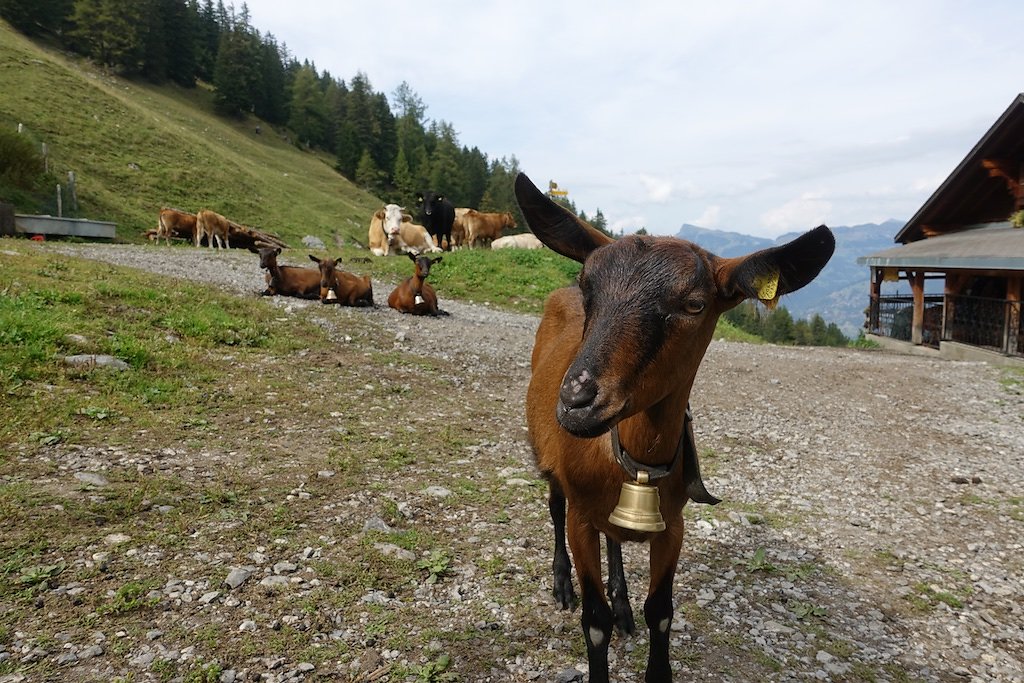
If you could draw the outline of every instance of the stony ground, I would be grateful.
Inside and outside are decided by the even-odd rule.
[[[63,445],[19,455],[27,471],[45,460],[35,485],[78,487],[84,497],[122,486],[139,487],[144,498],[158,480],[180,493],[143,501],[132,524],[98,528],[94,543],[62,549],[68,567],[0,648],[0,683],[35,680],[103,681],[200,680],[204,671],[223,681],[583,681],[585,654],[576,614],[557,611],[550,600],[550,532],[543,485],[534,471],[525,437],[523,406],[535,318],[444,299],[445,318],[416,321],[385,308],[358,311],[271,297],[283,316],[306,314],[329,331],[335,347],[310,350],[267,369],[239,359],[237,384],[225,389],[247,398],[250,408],[188,438],[148,433],[129,446]],[[725,503],[687,508],[688,532],[677,576],[673,652],[678,681],[1024,681],[1024,396],[1021,377],[984,365],[866,351],[758,346],[715,341],[707,352],[692,402],[707,487]],[[249,297],[262,285],[253,255],[175,248],[48,244],[40,247],[194,279]],[[612,640],[613,681],[641,681],[647,634]],[[293,411],[280,406],[274,376],[308,378],[315,395]],[[625,561],[638,616],[647,577],[644,547],[630,546]],[[112,609],[128,581],[144,586],[139,609]],[[390,287],[375,282],[375,295],[382,304]]]

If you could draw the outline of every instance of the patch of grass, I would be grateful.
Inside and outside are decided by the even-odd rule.
[[[146,597],[154,585],[142,582],[130,581],[119,588],[109,600],[97,609],[98,614],[102,615],[121,614],[138,610],[158,604],[159,599]]]
[[[428,575],[427,583],[436,583],[439,579],[447,574],[450,568],[451,560],[447,552],[440,550],[433,550],[428,555],[417,562],[416,567],[426,571]]]
[[[0,396],[6,416],[0,427],[0,440],[34,433],[36,442],[44,447],[68,440],[89,441],[86,422],[114,423],[103,432],[108,442],[121,423],[147,427],[153,420],[152,408],[181,410],[182,423],[196,418],[195,405],[218,397],[201,393],[218,375],[208,357],[230,349],[236,354],[249,350],[285,353],[315,344],[323,333],[297,320],[286,325],[274,319],[275,312],[258,301],[217,293],[201,286],[81,259],[53,257],[11,242],[16,257],[0,253]],[[63,356],[81,353],[109,354],[128,363],[129,370],[117,371],[92,366],[72,367],[60,362]],[[49,283],[53,269],[59,271],[60,289]]]

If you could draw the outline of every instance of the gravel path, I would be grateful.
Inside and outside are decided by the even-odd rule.
[[[747,681],[754,675],[769,680],[1024,682],[1024,395],[1020,377],[981,363],[947,361],[871,351],[761,346],[714,341],[698,376],[693,402],[696,433],[709,490],[727,502],[716,508],[694,505],[687,508],[688,532],[677,580],[673,645],[700,656],[678,662],[680,680]],[[415,337],[417,349],[446,362],[476,390],[489,391],[507,406],[504,416],[495,416],[493,441],[477,450],[507,452],[512,460],[529,461],[521,415],[536,318],[439,298],[451,317],[413,321],[386,308],[387,285],[375,282],[376,310],[332,310],[321,321],[334,337],[344,338],[345,319],[367,316],[378,325],[386,347]],[[47,244],[38,247],[207,282],[244,296],[263,288],[253,254],[142,246]],[[545,644],[563,666],[553,669],[544,653],[495,654],[491,680],[583,680],[571,667],[585,670],[581,652],[565,644],[579,639],[577,616],[554,612],[548,599],[550,576],[528,596],[555,631],[522,635]],[[481,577],[464,573],[446,593],[422,593],[442,614],[480,588]],[[634,606],[646,590],[645,548],[629,546],[626,560]],[[518,550],[550,566],[545,509],[532,516],[542,524]],[[612,669],[620,682],[639,680],[630,642],[620,649],[613,640]],[[286,680],[286,673],[269,669],[236,680]],[[267,303],[285,308],[320,304],[274,297]],[[496,617],[514,623],[516,613]],[[295,668],[293,679],[308,674]]]

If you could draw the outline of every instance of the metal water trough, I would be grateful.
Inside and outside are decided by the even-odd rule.
[[[15,214],[15,226],[16,232],[27,234],[76,236],[81,237],[96,237],[113,239],[115,235],[116,223],[83,219],[55,217],[51,216]]]

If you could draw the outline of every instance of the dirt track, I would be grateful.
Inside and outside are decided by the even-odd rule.
[[[257,481],[294,480],[287,504],[305,508],[303,532],[284,537],[232,534],[231,527],[195,530],[201,541],[186,552],[127,544],[104,550],[143,574],[164,578],[151,641],[131,630],[115,651],[113,633],[101,623],[103,654],[60,665],[68,680],[109,680],[110,675],[158,678],[160,660],[200,655],[216,659],[239,680],[426,680],[422,667],[449,651],[452,672],[462,681],[573,680],[572,667],[586,670],[577,615],[557,612],[550,601],[550,531],[542,488],[532,468],[521,416],[535,319],[448,300],[451,317],[416,322],[388,310],[316,309],[315,316],[352,356],[383,349],[421,361],[378,368],[345,366],[355,401],[337,409],[342,441],[359,437],[386,466],[399,442],[408,452],[391,478],[341,469],[320,459],[339,438],[323,434],[311,411],[274,414],[272,433],[255,423],[246,442],[147,443],[126,451],[55,449],[51,456],[68,475],[134,467],[192,481],[244,466]],[[698,376],[692,404],[707,486],[724,504],[687,507],[688,533],[677,579],[673,650],[678,680],[1024,681],[1024,393],[1018,376],[978,363],[954,362],[866,351],[758,346],[715,341]],[[261,283],[251,255],[88,245],[40,246],[202,281],[251,297]],[[451,569],[435,582],[402,579],[391,563],[411,560],[366,530],[375,526],[448,538]],[[612,669],[619,682],[641,681],[647,636],[612,640]],[[324,658],[239,646],[236,639],[270,644],[276,632],[297,625],[300,644],[335,648]],[[40,617],[4,646],[12,662],[30,653],[59,626]],[[629,547],[626,561],[635,612],[646,590],[644,548]],[[349,565],[388,575],[385,589],[353,585],[329,569]],[[216,645],[190,641],[174,624],[219,625],[232,637]],[[442,460],[420,448],[452,425],[464,427]],[[285,373],[332,363],[331,354],[315,352],[282,366]],[[231,568],[250,566],[254,577],[235,590],[221,585]],[[393,417],[432,391],[434,408],[397,422]],[[43,649],[43,658],[84,651],[91,643],[72,639],[71,647]],[[267,300],[286,312],[307,307],[305,301]],[[97,548],[74,551],[87,563]],[[378,518],[383,500],[393,516]],[[284,460],[269,465],[266,450]],[[316,616],[296,607],[305,601]]]

